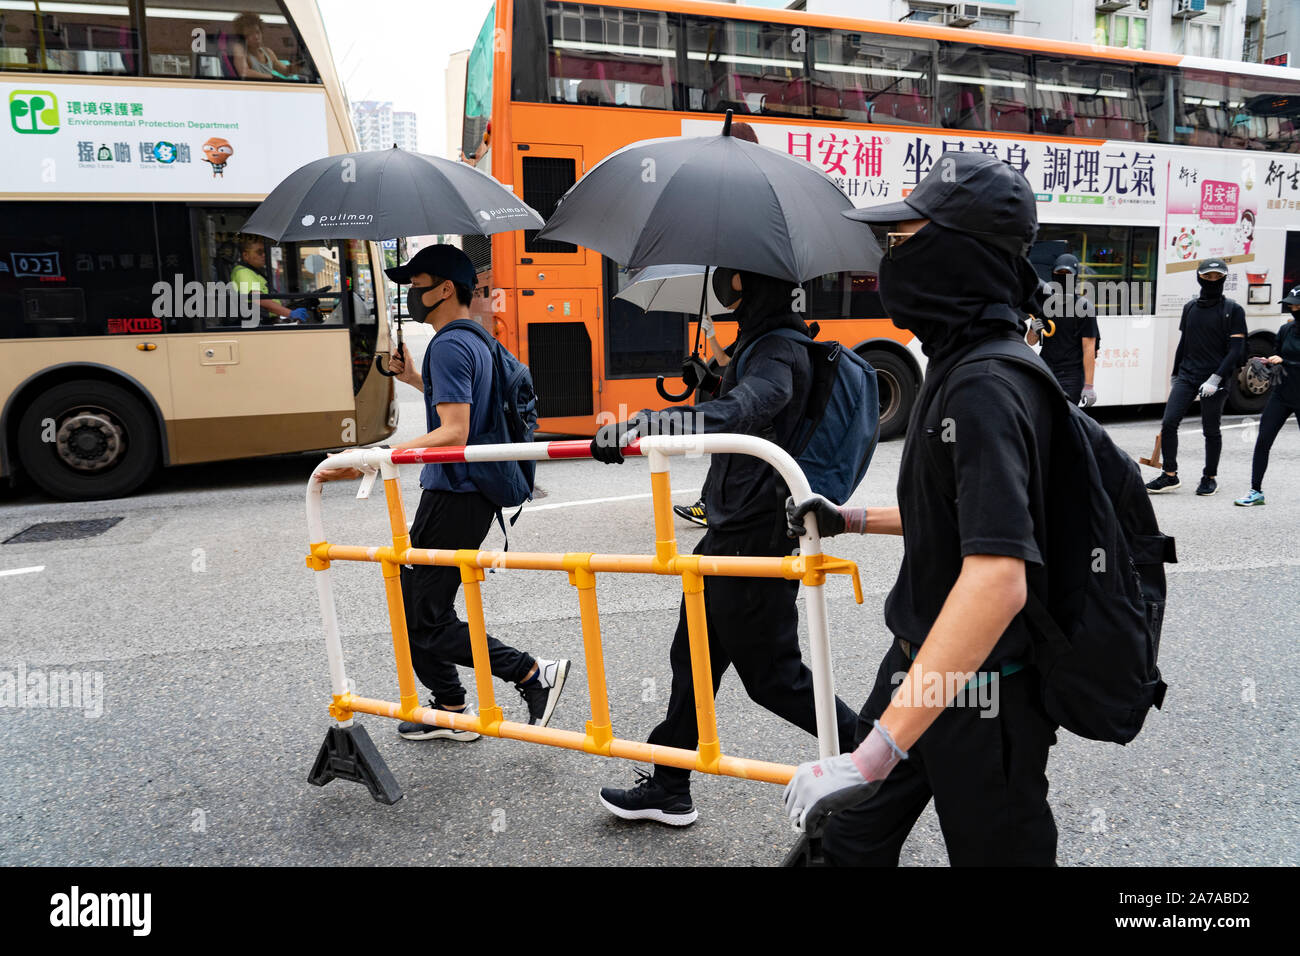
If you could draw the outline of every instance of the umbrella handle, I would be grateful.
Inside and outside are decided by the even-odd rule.
[[[394,377],[398,374],[388,370],[384,367],[383,362],[384,355],[376,355],[375,360],[375,368],[380,374],[386,377]],[[400,340],[398,343],[398,350],[405,360],[404,345]]]
[[[671,402],[678,402],[683,401],[690,397],[694,390],[694,386],[690,385],[680,394],[674,394],[668,391],[664,385],[665,379],[665,375],[658,375],[656,381],[656,387],[659,394],[665,399]]]

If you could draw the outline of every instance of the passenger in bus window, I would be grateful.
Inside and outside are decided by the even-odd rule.
[[[1260,417],[1258,434],[1253,455],[1251,490],[1233,503],[1240,506],[1265,505],[1262,485],[1272,446],[1288,417],[1294,414],[1300,425],[1300,327],[1296,321],[1300,311],[1300,286],[1295,286],[1280,302],[1291,311],[1291,318],[1278,330],[1273,354],[1261,360],[1265,367],[1274,370],[1270,376],[1272,383],[1268,401]]]
[[[255,291],[258,293],[263,325],[273,325],[282,319],[303,324],[309,321],[310,315],[306,308],[290,308],[269,298],[270,288],[266,272],[266,253],[264,239],[246,236],[240,239],[240,261],[231,269],[230,280],[235,283],[241,295],[247,295]]]
[[[296,80],[300,79],[290,62],[281,59],[265,44],[263,25],[259,15],[250,12],[242,14],[234,19],[234,27],[242,38],[242,42],[235,44],[232,54],[235,69],[241,79],[281,79]]]
[[[1202,290],[1201,295],[1184,306],[1179,328],[1181,335],[1175,355],[1171,387],[1162,422],[1163,473],[1145,485],[1150,493],[1166,493],[1181,487],[1177,473],[1178,427],[1195,399],[1200,398],[1203,433],[1205,438],[1205,468],[1195,494],[1209,497],[1217,492],[1217,471],[1222,445],[1220,422],[1228,394],[1227,379],[1235,373],[1242,360],[1247,330],[1243,307],[1223,295],[1228,268],[1223,259],[1211,258],[1199,262],[1197,278]]]
[[[1047,299],[1044,317],[1031,325],[1026,337],[1030,345],[1042,344],[1041,355],[1072,402],[1085,408],[1097,403],[1093,382],[1099,335],[1094,306],[1087,298],[1077,292],[1076,284],[1080,267],[1078,257],[1067,253],[1058,257],[1053,268],[1054,284]],[[1044,320],[1052,322],[1046,329],[1042,328]]]

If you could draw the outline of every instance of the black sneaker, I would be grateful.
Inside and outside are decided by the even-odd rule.
[[[1217,483],[1214,477],[1203,476],[1196,490],[1196,495],[1201,496],[1211,496],[1217,493]]]
[[[530,718],[529,723],[538,726],[547,726],[561,695],[570,665],[570,661],[566,659],[554,660],[537,659],[536,663],[538,668],[537,681],[528,685],[517,684],[516,688],[528,706]]]
[[[694,823],[698,816],[690,798],[689,791],[682,793],[671,792],[655,781],[651,774],[641,769],[635,769],[638,783],[631,789],[623,790],[606,787],[600,790],[600,801],[610,812],[623,819],[630,820],[651,820],[671,826],[686,826]]]
[[[1181,483],[1177,476],[1171,476],[1162,472],[1158,477],[1149,482],[1145,486],[1150,493],[1155,494],[1168,492],[1176,489],[1180,487]]]
[[[708,527],[707,513],[701,499],[692,505],[678,505],[673,507],[674,513],[685,520],[702,527]]]
[[[482,735],[477,732],[404,721],[398,725],[398,735],[405,739],[419,741],[433,739],[446,739],[464,742],[476,740]],[[472,706],[467,706],[463,711],[449,711],[474,717],[475,713]],[[428,706],[432,709],[448,710],[431,701]]]

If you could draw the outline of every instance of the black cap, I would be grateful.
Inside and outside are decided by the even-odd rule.
[[[1198,265],[1197,272],[1198,276],[1213,272],[1215,272],[1227,275],[1229,271],[1228,267],[1224,260],[1220,258],[1209,258],[1201,261]]]
[[[846,218],[867,223],[892,223],[912,219],[928,219],[948,228],[980,237],[1015,255],[1025,255],[1037,232],[1036,200],[1031,186],[1022,174],[992,155],[979,152],[950,152],[942,154],[928,173],[905,199],[892,203],[841,212]]]
[[[1067,253],[1061,255],[1056,259],[1052,270],[1054,274],[1062,272],[1066,272],[1072,275],[1076,275],[1079,270],[1079,261],[1077,257],[1072,254]]]
[[[477,284],[477,273],[471,260],[463,251],[449,244],[437,244],[422,248],[403,265],[384,270],[386,275],[396,282],[403,284],[409,283],[412,275],[426,273],[436,278],[448,280],[473,290]]]
[[[1300,284],[1291,289],[1289,293],[1280,300],[1281,304],[1296,305],[1300,305]]]

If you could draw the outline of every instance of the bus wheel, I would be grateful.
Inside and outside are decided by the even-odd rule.
[[[918,392],[912,371],[904,361],[885,351],[862,351],[861,356],[876,370],[880,404],[880,439],[885,440],[901,435],[905,429]]]
[[[1268,399],[1268,390],[1257,394],[1246,387],[1245,364],[1229,381],[1229,395],[1226,405],[1229,412],[1236,414],[1257,414],[1263,411]],[[1269,337],[1254,336],[1248,339],[1246,347],[1246,359],[1256,356],[1267,356],[1273,354],[1273,344]]]
[[[137,490],[153,473],[159,461],[159,437],[152,415],[138,398],[120,386],[90,379],[63,383],[39,394],[19,420],[16,451],[22,468],[42,490],[56,499],[83,500],[123,497]]]

